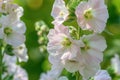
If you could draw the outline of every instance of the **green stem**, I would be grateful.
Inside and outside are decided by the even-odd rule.
[[[2,56],[3,58],[2,53],[2,46],[0,44],[0,80],[2,80]]]
[[[2,62],[3,64],[3,59],[5,48],[7,46],[3,45],[3,43],[4,42],[0,41],[0,80],[2,80],[2,72],[3,74],[2,70],[3,71],[2,67],[3,69],[3,65]]]
[[[79,72],[77,72],[75,73],[76,79],[77,80],[82,80],[82,77]]]

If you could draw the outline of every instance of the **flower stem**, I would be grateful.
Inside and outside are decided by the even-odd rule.
[[[0,80],[2,80],[2,56],[3,58],[2,53],[2,46],[0,44]]]
[[[3,59],[5,48],[4,44],[3,46],[3,42],[4,41],[0,40],[0,80],[2,80],[2,76],[3,66],[2,62],[3,64]]]
[[[82,77],[79,72],[74,73],[76,74],[75,77],[76,75],[76,80],[82,80]]]

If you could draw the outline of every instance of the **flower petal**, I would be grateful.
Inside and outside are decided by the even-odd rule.
[[[7,43],[15,47],[19,46],[25,42],[25,36],[22,34],[20,34],[15,32],[10,35],[5,38],[7,39],[5,39]]]

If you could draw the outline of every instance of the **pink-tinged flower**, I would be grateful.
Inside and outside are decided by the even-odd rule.
[[[77,17],[77,21],[80,27],[84,30],[91,30],[97,33],[101,33],[105,28],[108,17],[109,17],[106,5],[104,4],[104,0],[88,0],[88,2],[84,1],[81,2],[76,9],[75,13]]]
[[[51,14],[54,19],[55,19],[53,23],[59,23],[60,24],[64,22],[67,18],[69,14],[69,12],[66,7],[65,4],[64,0],[55,0],[54,5],[53,3],[53,8]]]
[[[99,70],[94,77],[94,80],[111,80],[111,78],[107,71],[105,70]]]
[[[92,34],[90,35],[84,35],[81,39],[84,43],[84,47],[81,47],[81,53],[79,57],[80,66],[79,71],[85,80],[92,76],[94,76],[96,72],[100,69],[100,64],[103,59],[103,52],[106,48],[107,47],[106,42],[104,38],[104,37],[101,36],[96,34]]]
[[[65,26],[61,25],[55,25],[55,29],[51,29],[48,35],[49,42],[47,48],[47,49],[50,54],[55,56],[56,55],[67,53],[71,53],[72,56],[69,57],[73,57],[77,55],[76,54],[80,49],[78,48],[80,48],[79,45],[83,46],[82,45],[82,44],[80,40],[73,40],[70,35],[69,33],[69,29]],[[74,54],[72,54],[73,52]]]
[[[62,25],[55,25],[55,29],[51,29],[48,35],[49,42],[47,48],[48,51],[52,57],[52,58],[49,59],[50,61],[53,65],[57,63],[60,65],[63,65],[61,66],[65,68],[70,72],[74,72],[78,70],[78,63],[75,58],[77,57],[77,55],[80,51],[80,45],[81,47],[84,46],[82,42],[83,41],[77,40],[73,40],[70,36],[68,28]]]
[[[115,57],[114,56],[111,60],[111,64],[116,74],[120,75],[120,60],[119,55],[116,54]]]

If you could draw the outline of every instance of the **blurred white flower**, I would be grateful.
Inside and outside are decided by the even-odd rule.
[[[94,77],[94,80],[111,80],[111,78],[107,71],[105,70],[99,70]]]
[[[111,60],[111,64],[116,74],[120,75],[120,60],[119,55],[116,54],[115,57],[114,56]]]
[[[81,2],[76,9],[75,13],[77,17],[77,21],[80,27],[84,30],[91,30],[97,33],[101,33],[105,28],[108,17],[109,17],[106,5],[104,4],[104,0],[88,0],[88,2],[84,1]]]
[[[20,62],[23,61],[27,62],[26,61],[28,60],[27,49],[25,45],[26,44],[23,44],[17,47],[13,48],[13,53],[15,53],[15,54],[18,58]]]
[[[7,67],[7,71],[9,75],[10,74],[13,75],[16,71],[17,67],[16,64],[17,60],[16,56],[10,56],[6,54],[4,54],[3,61]]]
[[[16,72],[14,74],[14,80],[28,80],[28,76],[25,70],[23,69],[19,66],[17,66]]]
[[[23,8],[16,4],[13,4],[11,3],[6,5],[6,10],[8,14],[12,21],[19,21],[21,16],[23,15]]]
[[[8,16],[9,16],[11,22],[20,21],[20,18],[23,14],[23,8],[16,4],[12,3],[13,0],[2,0],[0,3],[0,13],[4,14]]]
[[[60,24],[64,22],[67,18],[69,14],[69,12],[66,7],[65,4],[64,0],[55,0],[54,5],[53,3],[53,8],[51,14],[54,19],[55,19],[53,23],[57,23]]]
[[[80,64],[79,71],[85,80],[92,76],[94,76],[96,72],[100,69],[100,64],[103,59],[103,52],[106,48],[107,47],[106,42],[104,38],[104,37],[101,36],[96,34],[92,34],[90,35],[85,35],[81,38],[84,43],[85,46],[83,47],[81,47],[81,55],[80,53],[79,60]]]
[[[68,28],[62,25],[57,26],[56,24],[55,29],[50,30],[49,34],[48,35],[49,42],[47,48],[47,49],[51,56],[49,59],[52,64],[56,64],[56,62],[60,62],[59,65],[61,65],[65,68],[70,72],[74,72],[78,70],[79,66],[79,64],[76,60],[77,55],[80,51],[80,46],[82,47],[84,46],[82,42],[83,41],[78,40],[74,40],[70,37],[69,30]],[[57,64],[56,66],[58,66]]]
[[[11,18],[8,16],[2,16],[0,19],[0,26],[1,24],[0,33],[0,39],[4,39],[4,40],[6,43],[11,45],[15,47],[19,46],[25,42],[25,38],[24,34],[26,30],[25,24],[21,21],[11,21]]]
[[[51,70],[52,71],[48,71],[46,74],[44,73],[41,75],[40,80],[68,80],[68,78],[64,76],[62,76],[60,77],[55,75],[56,72],[55,72]]]
[[[5,75],[13,75],[13,77],[14,75],[13,80],[28,80],[28,77],[26,71],[20,67],[20,66],[16,64],[17,60],[16,56],[11,56],[4,54],[3,61],[5,64],[7,68],[7,73],[6,71]]]

